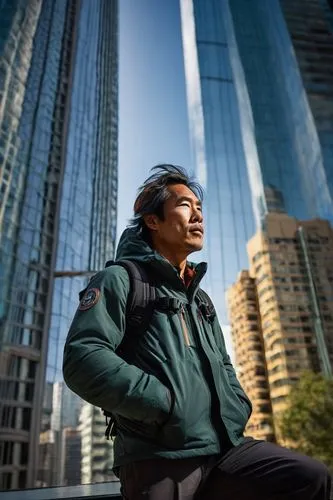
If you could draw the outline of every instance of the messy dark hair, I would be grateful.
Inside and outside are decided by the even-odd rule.
[[[144,221],[144,216],[153,214],[158,216],[160,220],[164,220],[164,205],[166,200],[171,196],[167,186],[178,184],[182,184],[188,187],[197,197],[201,202],[203,199],[203,189],[199,183],[195,181],[193,177],[189,176],[184,168],[169,164],[161,164],[155,166],[151,169],[152,175],[148,177],[141,187],[139,188],[137,197],[134,204],[134,216],[130,222],[130,227],[142,235],[143,238],[149,241],[149,237],[150,233]]]

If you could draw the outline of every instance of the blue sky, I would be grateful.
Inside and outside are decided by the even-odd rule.
[[[120,52],[119,95],[119,163],[118,238],[132,214],[132,207],[137,188],[147,176],[151,167],[159,163],[176,163],[192,170],[189,138],[181,35],[179,5],[178,0],[120,0]]]
[[[173,163],[183,166],[191,172],[195,170],[190,147],[180,20],[179,0],[120,0],[119,79],[119,183],[118,206],[118,240],[132,214],[132,208],[137,189],[148,175],[151,167],[159,163]],[[234,356],[229,328],[223,325],[227,349],[233,360]]]

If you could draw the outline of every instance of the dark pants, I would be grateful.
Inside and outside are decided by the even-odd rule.
[[[327,468],[321,463],[315,460],[270,443],[247,438],[244,443],[230,450],[222,457],[206,457],[176,460],[164,459],[148,460],[134,463],[121,467],[120,474],[123,498],[129,500],[276,500],[329,500],[331,479]]]

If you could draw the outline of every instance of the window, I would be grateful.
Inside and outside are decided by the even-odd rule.
[[[26,383],[25,386],[25,401],[29,401],[30,403],[33,399],[34,393],[34,384],[32,383]]]
[[[285,355],[286,353],[286,356],[290,357],[294,357],[295,355],[295,357],[299,356],[299,350],[286,350]]]
[[[271,409],[269,404],[263,404],[258,406],[258,411],[264,413],[270,413]]]
[[[28,374],[28,378],[32,379],[36,379],[35,378],[37,363],[33,361],[29,361]]]
[[[285,369],[285,367],[281,364],[278,365],[272,369],[269,369],[269,374],[274,374],[279,372]]]
[[[257,396],[259,400],[260,399],[265,400],[269,399],[269,392],[267,391],[262,391],[260,392],[259,392]]]
[[[27,471],[24,470],[19,472],[19,478],[18,485],[19,489],[23,489],[26,488],[26,481]]]
[[[28,453],[29,447],[28,443],[21,443],[20,463],[22,465],[27,465],[28,461]]]
[[[277,388],[281,387],[288,386],[292,385],[297,379],[293,378],[284,378],[274,381],[271,385],[272,388]]]
[[[2,490],[7,490],[11,489],[12,481],[12,473],[0,473],[0,486]]]
[[[22,430],[30,430],[31,422],[31,408],[23,408],[22,411]]]
[[[0,457],[2,465],[12,465],[13,461],[14,442],[8,441],[4,441],[0,443]]]
[[[9,406],[10,405],[4,405],[2,409],[2,413],[1,424],[2,427],[11,428],[15,428],[16,416],[16,414],[17,408]]]

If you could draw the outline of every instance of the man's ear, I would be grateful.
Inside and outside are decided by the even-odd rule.
[[[159,218],[156,216],[158,215],[150,214],[149,215],[145,215],[143,218],[146,225],[150,230],[156,231],[158,228]]]

